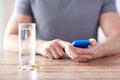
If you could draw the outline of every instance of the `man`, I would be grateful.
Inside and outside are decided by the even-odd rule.
[[[66,53],[71,59],[73,59],[82,61],[86,61],[106,56],[118,54],[120,53],[120,36],[119,38],[120,32],[120,28],[119,17],[116,11],[115,2],[115,0],[17,0],[16,3],[16,7],[14,12],[8,24],[5,35],[4,46],[5,50],[10,50],[15,51],[13,50],[18,50],[18,24],[21,23],[30,23],[35,22],[37,25],[37,29],[36,27],[37,32],[36,49],[36,53],[38,53],[51,59],[56,59],[63,58]],[[99,25],[101,26],[107,38],[104,42],[101,42],[101,43],[86,49],[81,48],[73,47],[70,42],[77,39],[86,39],[93,38],[97,39],[97,29]],[[93,41],[94,45],[95,41]]]

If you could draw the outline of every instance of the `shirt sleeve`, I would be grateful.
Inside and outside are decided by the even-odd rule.
[[[32,12],[30,0],[16,0],[15,7],[15,13],[23,14],[32,16]]]
[[[102,0],[104,1],[102,11],[102,13],[109,12],[117,12],[116,4],[116,0]]]

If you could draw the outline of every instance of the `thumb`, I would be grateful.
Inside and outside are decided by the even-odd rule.
[[[60,40],[59,39],[59,44],[64,47],[66,46],[64,45],[71,45],[71,43],[66,41]]]
[[[91,47],[96,46],[98,44],[97,41],[93,38],[91,38],[89,39],[91,43],[90,46]]]

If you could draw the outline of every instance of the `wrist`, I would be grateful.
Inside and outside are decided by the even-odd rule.
[[[103,51],[104,47],[103,45],[97,45],[93,47],[91,47],[91,52],[93,55],[92,59],[93,57],[93,59],[100,58],[106,56],[104,49]]]
[[[40,54],[40,48],[41,48],[43,43],[47,41],[44,40],[36,40],[36,45],[35,52]]]

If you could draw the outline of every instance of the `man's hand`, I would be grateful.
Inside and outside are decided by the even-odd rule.
[[[38,44],[40,45],[36,47],[38,47],[38,53],[42,54],[42,55],[47,57],[51,59],[59,59],[64,57],[65,53],[64,48],[65,46],[64,45],[69,43],[59,39],[54,39],[56,40],[46,41],[44,41]]]
[[[97,43],[95,39],[90,39],[91,44],[90,44],[89,48],[81,48],[75,47],[71,45],[68,45],[68,43],[65,47],[66,54],[72,59],[82,61],[86,61],[96,58],[96,54],[94,53],[93,46],[94,48],[97,44]]]

